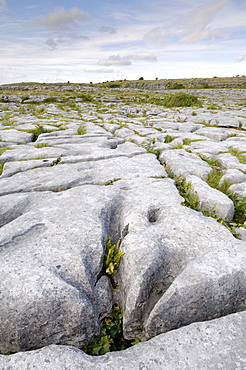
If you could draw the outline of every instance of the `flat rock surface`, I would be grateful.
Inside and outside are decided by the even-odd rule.
[[[246,111],[241,98],[246,96],[245,90],[240,89],[240,95],[232,89],[204,90],[187,91],[201,98],[203,106],[167,108],[140,94],[138,88],[113,90],[93,87],[84,93],[78,85],[71,91],[69,100],[62,100],[63,88],[59,88],[52,104],[45,103],[47,91],[41,89],[24,102],[18,86],[2,94],[0,105],[0,294],[0,353],[19,353],[0,357],[3,370],[20,368],[47,369],[107,368],[114,369],[198,369],[202,360],[205,369],[243,369],[245,365],[245,324],[244,312],[246,308],[246,243],[245,239],[246,213]],[[97,359],[85,355],[78,349],[92,342],[94,335],[99,334],[102,320],[118,304],[123,309],[123,334],[126,339],[138,338],[145,342],[120,353],[111,353]],[[103,264],[106,244],[111,236],[115,244],[120,238],[120,249],[124,254],[113,282],[107,275]]]

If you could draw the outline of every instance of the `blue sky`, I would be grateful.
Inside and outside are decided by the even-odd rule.
[[[162,0],[105,0],[73,0],[69,1],[61,0],[48,1],[32,0],[0,0],[0,84],[6,83],[35,81],[40,82],[97,82],[121,79],[136,79],[143,77],[147,79],[204,77],[246,75],[246,0],[218,0],[214,1],[202,0],[176,0],[170,1]]]

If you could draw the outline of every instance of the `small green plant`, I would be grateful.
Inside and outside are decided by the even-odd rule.
[[[53,163],[50,164],[50,167],[52,167],[59,164],[61,162],[61,158],[60,157],[55,160],[51,162]]]
[[[120,264],[121,257],[125,254],[119,250],[120,246],[121,240],[120,238],[117,243],[113,245],[113,239],[114,238],[110,237],[107,242],[106,245],[106,249],[104,259],[104,268],[107,275],[111,276],[116,273]]]
[[[87,131],[86,130],[86,126],[85,125],[81,125],[77,130],[77,134],[80,135],[85,135]]]
[[[162,151],[160,148],[153,148],[151,144],[151,143],[144,142],[140,145],[148,152],[146,153],[151,153],[155,155],[156,155],[157,159]]]
[[[231,194],[229,193],[228,195],[233,202],[234,204],[235,211],[233,221],[234,222],[237,224],[237,227],[242,226],[246,220],[246,196],[242,196],[238,194]]]
[[[221,168],[214,166],[213,167],[213,171],[209,173],[208,178],[207,176],[207,181],[208,185],[209,185],[213,188],[217,189],[219,188],[219,184],[220,180],[222,177],[224,173],[224,172]]]
[[[197,116],[197,113],[194,111],[192,111],[192,116]]]
[[[183,145],[188,145],[193,141],[191,140],[187,138],[186,137],[183,141]]]
[[[173,140],[176,138],[169,135],[168,134],[165,138],[165,143],[169,143],[173,141]]]
[[[184,179],[180,177],[175,177],[175,184],[180,194],[184,199],[183,205],[193,209],[196,210],[200,211],[201,209],[199,200],[196,193],[192,193],[191,190],[191,186],[192,186],[191,182],[186,182],[185,179]]]
[[[225,194],[228,195],[228,191],[229,187],[234,183],[228,180],[224,180],[220,186],[219,184],[218,190],[219,190]]]
[[[4,163],[0,163],[0,175],[1,175],[3,171]]]
[[[113,185],[115,181],[116,182],[120,180],[122,179],[120,178],[114,178],[113,180],[109,180],[103,184],[102,185],[102,186],[106,186]]]
[[[87,354],[96,356],[98,355],[102,355],[108,352],[115,351],[119,351],[128,348],[133,345],[137,344],[140,340],[136,338],[132,341],[124,339],[122,326],[123,322],[123,313],[120,307],[116,306],[114,310],[110,313],[103,319],[100,335],[95,336],[92,343],[88,346],[81,349]]]
[[[36,148],[39,148],[48,147],[50,146],[44,143],[41,143],[33,146]]]
[[[43,127],[43,125],[37,124],[34,129],[30,129],[26,131],[33,134],[32,141],[35,142],[40,134],[52,132],[52,130],[48,130]]]

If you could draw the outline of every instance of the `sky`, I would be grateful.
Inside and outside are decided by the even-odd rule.
[[[140,78],[151,79],[225,77],[246,75],[246,0],[172,0],[50,0],[0,0],[0,84],[22,82],[64,82],[81,83],[110,81],[127,79],[136,80]]]

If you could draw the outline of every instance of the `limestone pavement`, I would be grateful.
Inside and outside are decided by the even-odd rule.
[[[235,223],[234,218],[237,210],[233,200],[246,198],[246,108],[234,101],[211,111],[206,103],[202,107],[168,108],[158,105],[133,103],[105,92],[100,105],[95,97],[89,101],[79,92],[65,104],[56,97],[50,102],[45,94],[33,95],[23,99],[23,92],[2,95],[0,107],[0,157],[2,173],[0,177],[0,353],[0,369],[114,369],[197,369],[202,360],[204,369],[242,369],[246,367],[245,319],[246,301],[246,224]],[[99,332],[102,319],[111,311],[114,304],[119,304],[124,312],[123,331],[126,339],[140,338],[143,342],[123,352],[111,353],[95,359],[79,350],[92,341]],[[103,272],[103,261],[106,242],[112,235],[114,243],[121,239],[121,250],[125,253],[115,278],[119,289],[113,289],[110,279]],[[200,204],[200,210],[188,208],[176,185],[177,177],[190,185],[190,193],[195,195]],[[211,187],[211,175],[220,174],[218,188]],[[222,183],[227,183],[227,191],[222,191]],[[92,96],[97,96],[97,91],[88,90]],[[219,93],[215,90],[213,97],[215,102]],[[230,231],[234,226],[237,238]],[[39,129],[39,136],[33,133]]]

